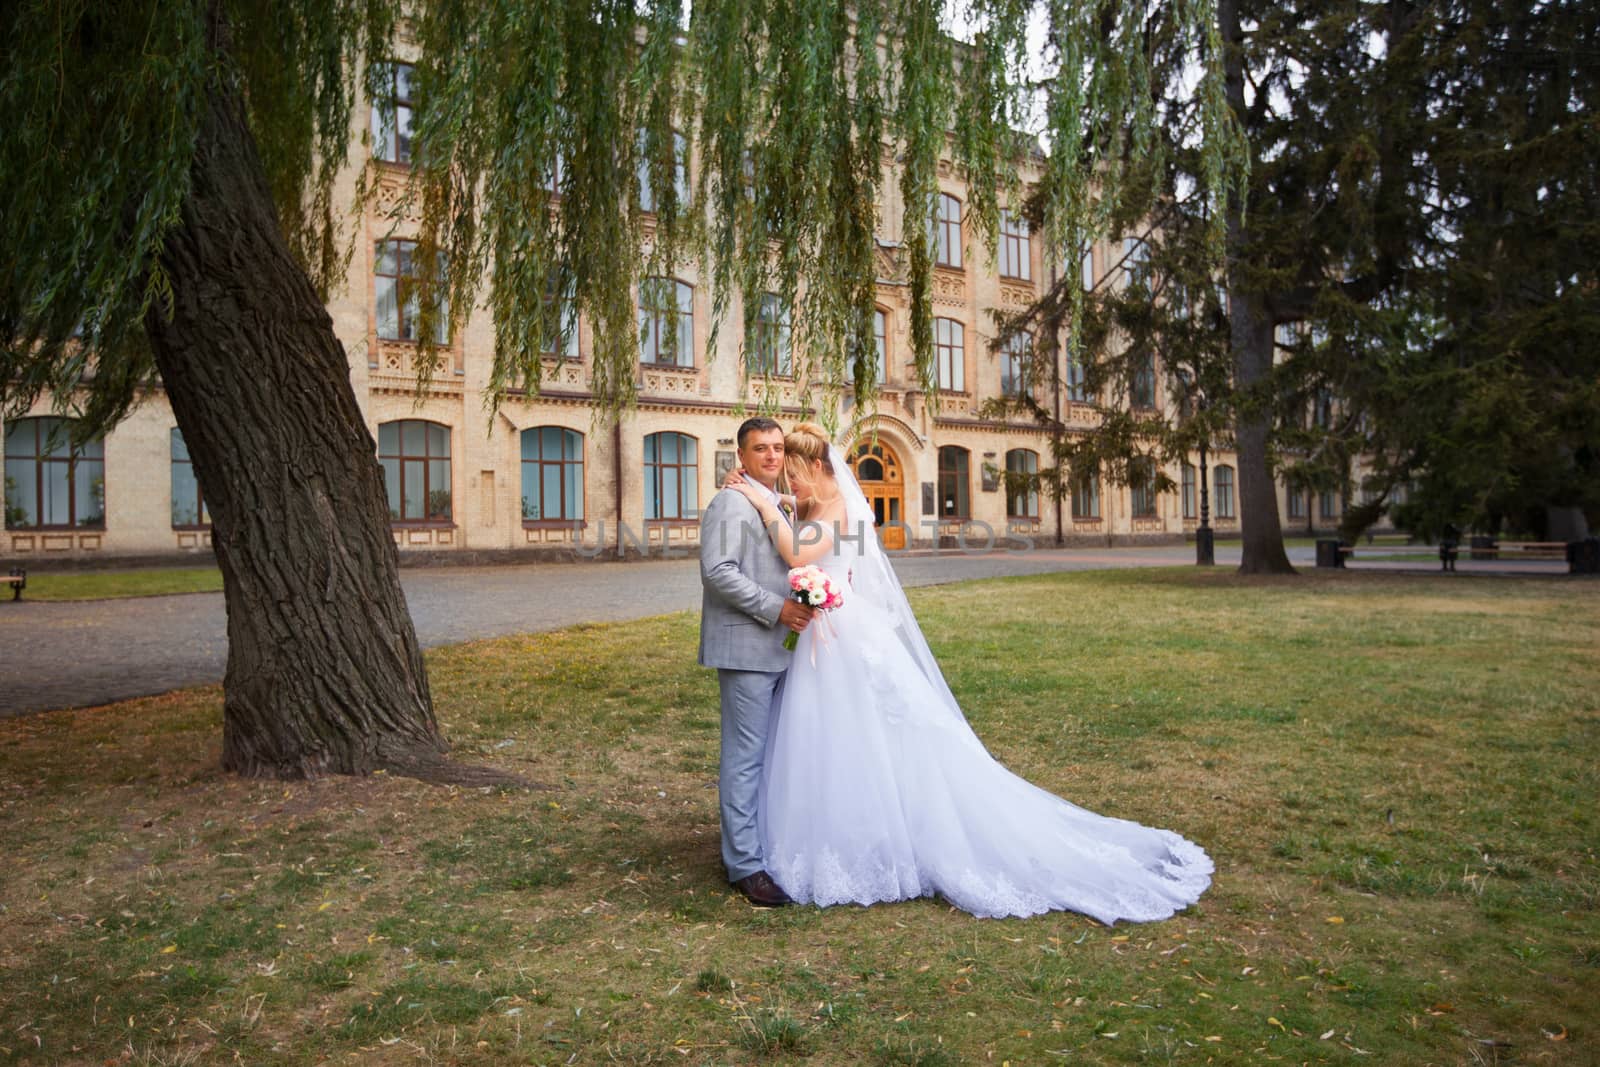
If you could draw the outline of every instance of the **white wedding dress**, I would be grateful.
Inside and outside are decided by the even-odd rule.
[[[931,655],[873,531],[870,511],[836,447],[829,452],[846,498],[848,533],[864,530],[864,538],[841,538],[834,552],[818,561],[845,593],[843,606],[817,618],[800,637],[769,738],[758,809],[765,868],[792,899],[822,905],[894,901],[936,894],[977,917],[1026,916],[1053,910],[1077,911],[1102,922],[1163,920],[1194,902],[1209,885],[1214,864],[1200,847],[1172,832],[1089,812],[1025,781],[994,760],[970,728]]]

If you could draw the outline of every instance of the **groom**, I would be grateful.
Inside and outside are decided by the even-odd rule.
[[[764,869],[757,823],[758,791],[767,737],[791,654],[782,646],[788,631],[803,632],[814,611],[790,599],[786,567],[769,539],[757,510],[743,494],[729,490],[716,493],[701,516],[700,557],[703,597],[699,664],[718,669],[721,703],[721,751],[719,789],[723,857],[730,881],[752,903],[765,908],[793,903]],[[776,485],[784,465],[784,433],[774,420],[758,417],[746,420],[738,430],[738,457],[745,478],[777,497]]]

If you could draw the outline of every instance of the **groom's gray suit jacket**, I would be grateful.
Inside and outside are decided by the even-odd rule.
[[[775,550],[754,505],[741,493],[724,489],[715,494],[701,516],[700,559],[703,594],[699,663],[706,667],[749,671],[782,672],[790,665],[791,653],[782,647],[787,630],[776,623],[789,592],[786,565]]]

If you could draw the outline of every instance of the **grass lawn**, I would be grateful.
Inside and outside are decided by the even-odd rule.
[[[697,624],[689,614],[478,643],[429,654],[437,708],[462,758],[501,765],[549,785],[538,791],[453,790],[390,777],[287,784],[220,775],[218,688],[0,722],[0,814],[8,847],[0,884],[0,1062],[35,1064],[452,1064],[747,1063],[804,1057],[826,1064],[1268,1063],[1594,1063],[1600,1060],[1600,833],[1600,601],[1593,583],[1333,573],[1266,581],[1187,569],[1069,574],[916,590],[911,596],[956,693],[993,753],[1037,783],[1098,811],[1174,828],[1211,850],[1219,875],[1198,906],[1163,924],[1105,928],[1076,915],[979,921],[931,900],[870,908],[752,910],[724,884],[717,851],[715,677],[693,665]]]
[[[185,568],[160,568],[79,572],[42,571],[29,574],[22,599],[42,601],[72,601],[222,591],[222,572],[215,566]]]

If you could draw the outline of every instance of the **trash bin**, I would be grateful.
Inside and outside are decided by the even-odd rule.
[[[1570,574],[1600,574],[1600,538],[1591,537],[1584,540],[1569,542],[1566,547],[1566,553]]]
[[[1343,556],[1340,551],[1341,543],[1336,539],[1318,539],[1315,544],[1316,554],[1316,566],[1320,568],[1338,568],[1343,567]]]
[[[1470,550],[1470,558],[1474,560],[1494,560],[1498,558],[1495,539],[1489,536],[1479,535],[1472,535],[1469,542]]]

